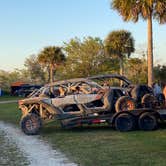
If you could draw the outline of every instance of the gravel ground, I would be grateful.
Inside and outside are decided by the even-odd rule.
[[[17,145],[8,138],[3,130],[0,130],[0,165],[3,166],[3,165],[8,166],[25,166],[30,164],[27,159],[18,148]]]
[[[13,103],[17,103],[19,101],[17,100],[10,100],[8,101],[0,101],[0,105],[1,104]]]
[[[25,165],[36,166],[76,166],[76,164],[70,162],[65,156],[65,155],[56,150],[53,150],[51,146],[46,142],[45,142],[38,137],[40,136],[27,136],[20,131],[21,130],[12,125],[2,122],[0,122],[0,143],[1,141],[0,148],[0,165],[17,166],[21,166]]]

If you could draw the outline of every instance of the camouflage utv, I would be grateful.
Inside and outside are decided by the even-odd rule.
[[[110,118],[117,112],[133,110],[137,107],[136,100],[131,97],[131,92],[135,87],[124,77],[117,75],[101,75],[92,77],[74,79],[59,81],[46,85],[39,90],[34,92],[27,98],[19,101],[19,107],[22,112],[22,116],[20,124],[23,132],[28,135],[37,134],[40,130],[44,121],[58,119],[64,128],[70,128],[78,126],[85,124],[92,124],[97,123],[106,122],[110,125]],[[119,80],[114,82],[113,81],[114,85],[109,85],[113,82],[108,79],[117,79]],[[119,85],[116,83],[120,83]]]

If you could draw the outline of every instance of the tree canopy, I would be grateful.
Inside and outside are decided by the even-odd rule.
[[[46,79],[46,76],[44,71],[38,61],[37,56],[33,55],[30,55],[29,57],[25,59],[24,66],[26,67],[30,80],[35,83],[41,84],[45,83]]]
[[[86,38],[85,38],[81,41],[80,39],[76,38],[70,40],[69,43],[64,43],[64,50],[67,56],[67,59],[65,67],[64,74],[68,77],[72,77],[76,76],[77,77],[81,77],[93,75],[101,73],[106,72],[108,73],[112,71],[113,72],[117,66],[115,61],[111,61],[109,57],[107,57],[104,51],[104,47],[101,39],[97,38],[88,37]]]
[[[130,57],[131,53],[134,52],[135,48],[134,45],[134,39],[131,34],[131,33],[125,30],[116,30],[118,31],[113,31],[110,33],[108,35],[105,40],[105,46],[107,53],[111,56],[119,59],[120,65],[120,74],[123,75],[123,60],[126,56],[129,57]]]
[[[47,46],[49,47],[45,47],[38,55],[38,59],[39,63],[40,63],[45,67],[49,69],[49,81],[52,82],[54,81],[54,72],[58,66],[62,64],[65,60],[66,58],[60,47],[52,46]]]
[[[140,19],[138,18],[142,18],[145,20],[147,20],[148,40],[148,85],[151,86],[152,86],[153,80],[153,45],[152,18],[156,19],[159,23],[165,23],[166,21],[166,1],[164,0],[112,0],[111,4],[112,8],[118,11],[121,16],[122,16],[124,21],[128,21],[132,20],[132,21],[136,22]]]
[[[135,84],[142,83],[146,84],[147,82],[147,63],[146,59],[142,58],[131,58],[127,60],[125,64],[125,75],[129,78],[127,79],[133,80],[131,81]]]
[[[154,69],[155,81],[162,83],[160,84],[165,84],[166,82],[166,65],[158,65],[154,67]]]

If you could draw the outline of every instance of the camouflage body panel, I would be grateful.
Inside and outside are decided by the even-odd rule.
[[[119,75],[113,74],[114,75],[109,74],[107,75],[101,75],[92,77],[82,78],[69,79],[67,80],[56,81],[50,84],[47,84],[43,87],[37,91],[31,94],[28,98],[21,100],[19,100],[19,108],[21,109],[23,117],[29,113],[34,112],[44,118],[48,118],[57,114],[81,114],[86,111],[83,109],[87,108],[83,106],[87,103],[93,102],[93,101],[101,99],[103,95],[96,94],[99,92],[97,90],[95,95],[92,91],[94,89],[102,90],[107,89],[107,91],[110,87],[105,87],[98,84],[99,83],[93,80],[103,80],[107,78],[117,78],[123,80],[128,84],[130,84],[130,80],[129,82],[125,77]],[[64,93],[66,94],[62,97],[61,98],[60,94],[53,97],[52,98],[48,92],[49,91],[55,90],[57,91],[59,87],[62,87],[66,89],[69,93]],[[72,105],[74,104],[78,106],[80,110],[68,112],[63,112],[63,107],[70,104]],[[77,93],[73,92],[73,87],[77,87],[76,86],[84,87],[84,89],[88,91],[86,93],[86,91]],[[93,112],[97,111],[96,108],[90,108],[88,112]],[[102,107],[97,109],[99,110],[99,111],[104,109]],[[123,90],[122,86],[117,89]],[[114,89],[114,87],[111,87],[111,89]]]
[[[52,99],[52,104],[58,107],[65,106],[63,105],[78,104],[85,104],[96,100],[98,95],[96,94],[75,94],[77,95],[72,95],[66,96],[62,98],[56,98]]]

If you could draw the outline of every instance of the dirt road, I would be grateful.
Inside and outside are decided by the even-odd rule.
[[[17,100],[10,100],[8,101],[0,101],[0,105],[1,104],[13,103],[17,103],[19,101]]]
[[[2,140],[8,140],[8,142],[6,145],[9,145],[16,146],[15,149],[17,148],[19,150],[18,154],[21,156],[19,161],[21,165],[40,166],[76,166],[76,164],[75,163],[71,163],[66,157],[65,155],[60,152],[56,150],[53,150],[51,146],[46,142],[45,142],[38,137],[40,136],[27,136],[21,132],[21,130],[14,126],[10,124],[0,121],[0,139],[1,137],[5,138]],[[0,162],[0,166],[1,164],[5,164],[5,157],[7,161],[7,156],[2,156]],[[8,147],[10,151],[11,150],[11,147],[10,146]],[[7,153],[3,155],[10,155]],[[5,143],[4,145],[4,148],[6,148]],[[2,159],[4,163],[1,163],[2,161]],[[12,154],[11,153],[9,150],[10,154]],[[7,151],[6,149],[5,152]],[[22,165],[21,163],[22,161]]]

